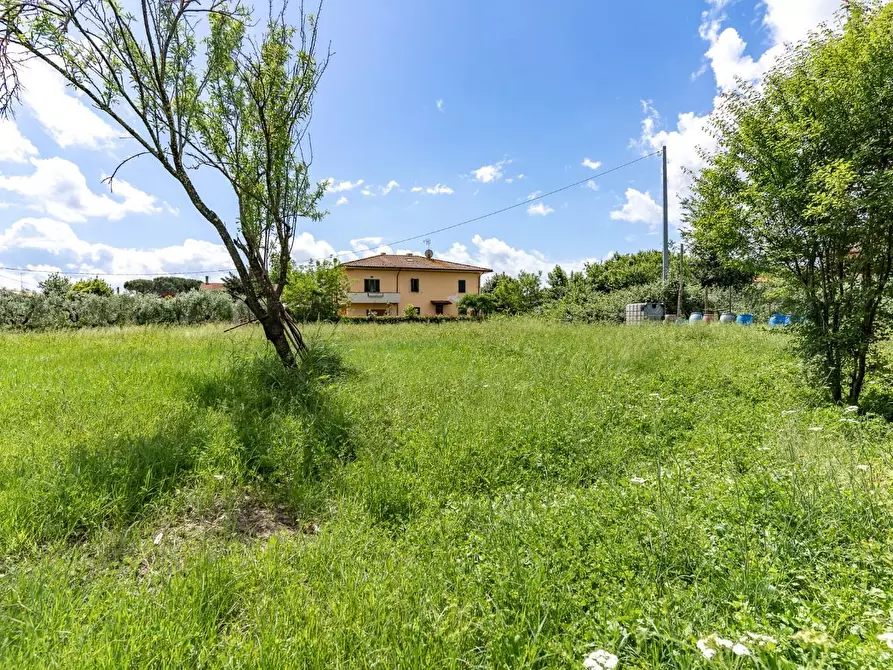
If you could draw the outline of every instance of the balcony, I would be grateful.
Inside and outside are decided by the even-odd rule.
[[[396,292],[363,292],[359,293],[348,293],[348,300],[353,304],[398,304],[400,301],[400,293]]]

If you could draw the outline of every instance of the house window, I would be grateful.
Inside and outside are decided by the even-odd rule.
[[[419,279],[417,278],[411,278],[410,281],[410,291],[414,293],[418,293],[419,291]]]
[[[443,315],[444,313],[444,307],[442,303],[439,303],[435,304],[435,314],[438,315]]]
[[[364,279],[364,292],[369,293],[380,293],[380,279]]]
[[[458,280],[458,293],[466,293],[466,281],[467,280],[462,279]]]

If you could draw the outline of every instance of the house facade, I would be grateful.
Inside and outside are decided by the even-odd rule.
[[[426,316],[438,315],[458,316],[457,304],[465,294],[480,293],[482,275],[492,271],[488,268],[467,265],[433,258],[433,253],[428,250],[424,256],[412,254],[382,254],[341,264],[350,281],[349,304],[341,313],[346,316],[363,317],[373,314],[377,316],[401,316],[409,305],[415,307],[418,314]]]

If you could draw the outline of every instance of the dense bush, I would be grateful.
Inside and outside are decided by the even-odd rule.
[[[340,317],[340,323],[346,323],[361,324],[365,323],[370,324],[379,324],[418,323],[430,323],[434,324],[449,323],[460,321],[466,322],[479,320],[474,318],[466,316],[448,316],[440,315],[420,316],[380,316],[358,317]]]
[[[211,322],[239,322],[249,317],[243,304],[233,301],[226,293],[191,291],[167,299],[145,294],[113,294],[108,296],[70,293],[66,296],[56,293],[48,294],[0,291],[0,328],[47,329],[155,324],[184,325]]]

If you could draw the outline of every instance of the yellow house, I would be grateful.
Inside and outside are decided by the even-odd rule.
[[[492,271],[488,268],[472,266],[433,258],[433,253],[429,250],[424,255],[406,254],[398,255],[382,254],[341,264],[350,280],[349,304],[341,313],[346,316],[363,317],[372,314],[379,316],[402,316],[408,305],[413,305],[419,315],[435,315],[458,316],[457,302],[467,293],[480,293],[482,275]]]

